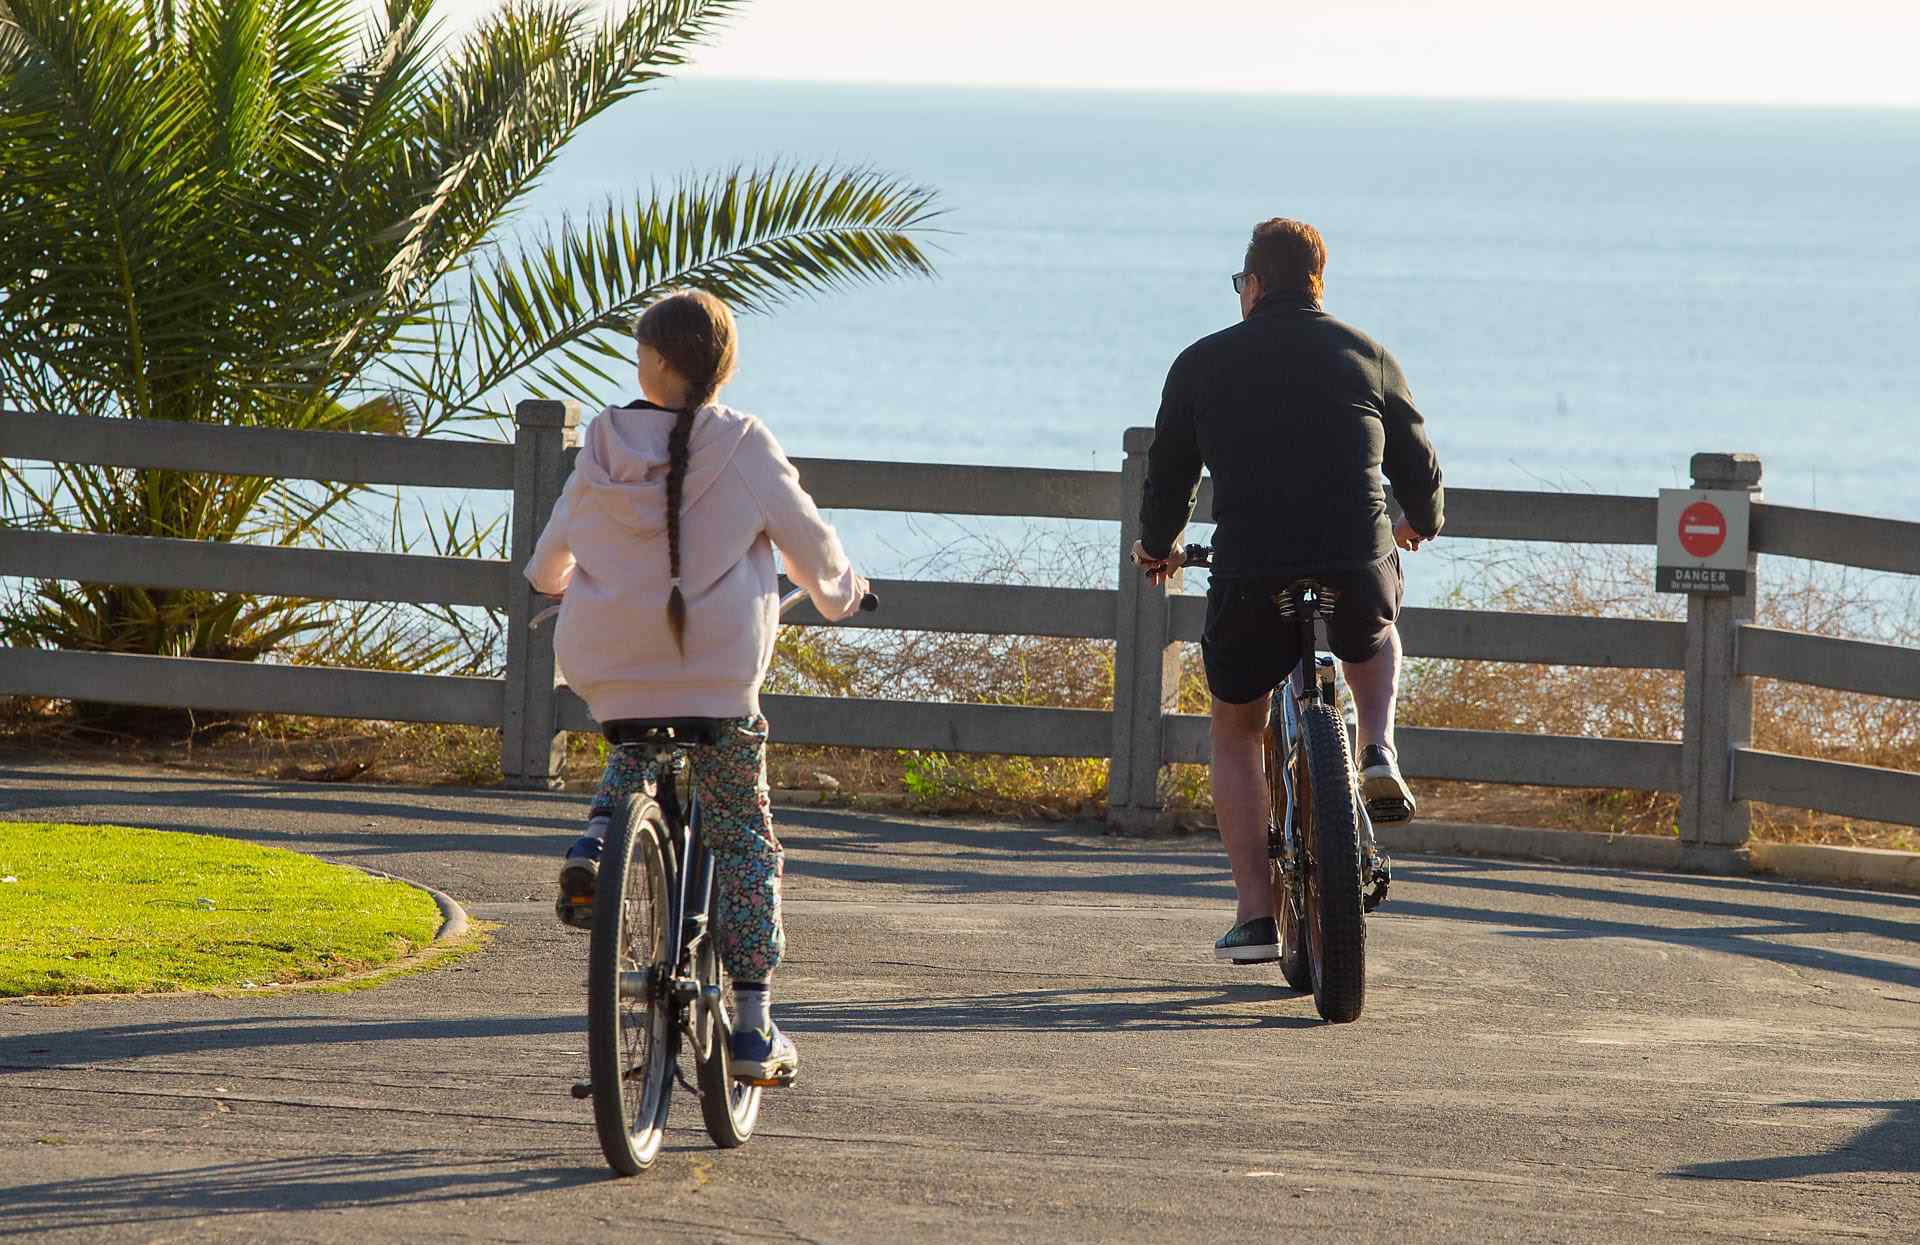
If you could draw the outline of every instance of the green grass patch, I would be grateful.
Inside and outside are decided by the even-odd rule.
[[[122,827],[0,822],[0,995],[158,992],[261,985],[336,977],[389,963],[429,944],[442,919],[433,898],[412,887],[293,852],[209,836]]]

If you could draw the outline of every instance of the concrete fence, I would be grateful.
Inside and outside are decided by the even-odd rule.
[[[295,549],[0,528],[0,575],[324,599],[467,605],[506,611],[507,674],[491,679],[16,648],[0,649],[0,692],[104,702],[501,727],[504,771],[513,786],[546,787],[557,780],[561,731],[595,729],[583,703],[557,680],[549,630],[525,626],[540,604],[520,574],[577,453],[579,405],[533,400],[519,404],[513,445],[187,425],[14,412],[0,412],[0,458],[383,485],[512,490],[510,561]],[[1920,649],[1788,632],[1755,625],[1752,566],[1744,597],[1689,597],[1685,623],[1414,607],[1402,615],[1408,656],[1685,672],[1684,738],[1673,742],[1402,727],[1402,764],[1411,777],[1678,792],[1684,862],[1704,869],[1741,868],[1751,800],[1890,822],[1920,825],[1920,774],[1764,752],[1751,747],[1752,681],[1758,678],[1920,700]],[[804,482],[824,509],[1120,521],[1118,590],[880,580],[884,611],[843,624],[911,630],[1110,639],[1116,644],[1113,711],[769,695],[765,704],[776,739],[789,743],[1111,759],[1109,802],[1114,821],[1137,826],[1161,815],[1164,766],[1208,759],[1207,720],[1176,712],[1180,644],[1200,639],[1204,599],[1149,586],[1128,564],[1151,430],[1128,429],[1121,472],[796,459]],[[1655,498],[1449,488],[1447,537],[1594,544],[1653,545]],[[1920,576],[1920,524],[1754,503],[1752,551]],[[1691,464],[1696,487],[1758,489],[1759,463],[1746,455],[1699,454]],[[1203,483],[1195,522],[1211,521],[1211,489]],[[805,605],[789,621],[823,624]]]

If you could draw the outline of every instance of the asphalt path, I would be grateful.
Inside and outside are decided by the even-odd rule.
[[[1400,860],[1390,903],[1372,920],[1368,1009],[1356,1024],[1329,1027],[1268,968],[1219,967],[1209,949],[1232,913],[1217,842],[1109,839],[1092,830],[784,809],[790,957],[777,980],[776,1014],[802,1051],[801,1083],[771,1099],[750,1146],[716,1152],[683,1090],[662,1160],[639,1179],[610,1179],[571,1083],[584,1074],[584,936],[556,926],[549,911],[557,854],[577,829],[582,797],[240,781],[150,769],[85,768],[0,756],[0,818],[134,824],[230,835],[381,869],[447,890],[493,928],[487,947],[448,966],[354,993],[293,992],[0,1006],[0,1235],[64,1241],[1148,1241],[1913,1241],[1920,1228],[1920,899],[1794,885],[1421,856]]]

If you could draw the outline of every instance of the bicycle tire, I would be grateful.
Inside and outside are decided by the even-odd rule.
[[[1273,904],[1281,938],[1280,968],[1284,981],[1296,992],[1309,992],[1313,987],[1305,944],[1305,929],[1292,887],[1287,881],[1279,860],[1270,858],[1269,865]],[[1288,813],[1285,781],[1277,751],[1278,734],[1274,720],[1281,711],[1276,696],[1265,734],[1263,752],[1269,795],[1269,834],[1280,833]],[[1302,800],[1306,799],[1305,782],[1298,784]]]
[[[638,999],[621,997],[622,974],[649,972],[657,981],[671,976],[672,966],[667,962],[671,914],[663,840],[665,826],[657,803],[644,795],[632,795],[609,835],[599,864],[589,958],[589,1064],[596,1129],[605,1158],[618,1175],[633,1176],[649,1168],[660,1150],[669,1106],[677,1039],[670,999],[652,990]]]
[[[699,949],[697,974],[703,987],[718,987],[719,1003],[700,1007],[694,1043],[702,1112],[708,1133],[717,1147],[724,1149],[738,1148],[750,1138],[762,1103],[762,1088],[732,1080],[729,1049],[731,1033],[727,1001],[730,984],[711,930]]]
[[[1303,741],[1311,779],[1310,818],[1312,844],[1306,881],[1313,990],[1318,1013],[1330,1023],[1348,1023],[1358,1018],[1364,1008],[1366,979],[1363,889],[1365,883],[1355,788],[1355,772],[1344,725],[1329,706],[1316,703],[1305,706],[1302,715]]]

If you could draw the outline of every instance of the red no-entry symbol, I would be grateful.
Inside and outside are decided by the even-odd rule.
[[[1728,526],[1725,516],[1717,506],[1708,501],[1696,501],[1685,508],[1680,515],[1678,536],[1682,547],[1691,557],[1708,558],[1718,552],[1726,541]]]

